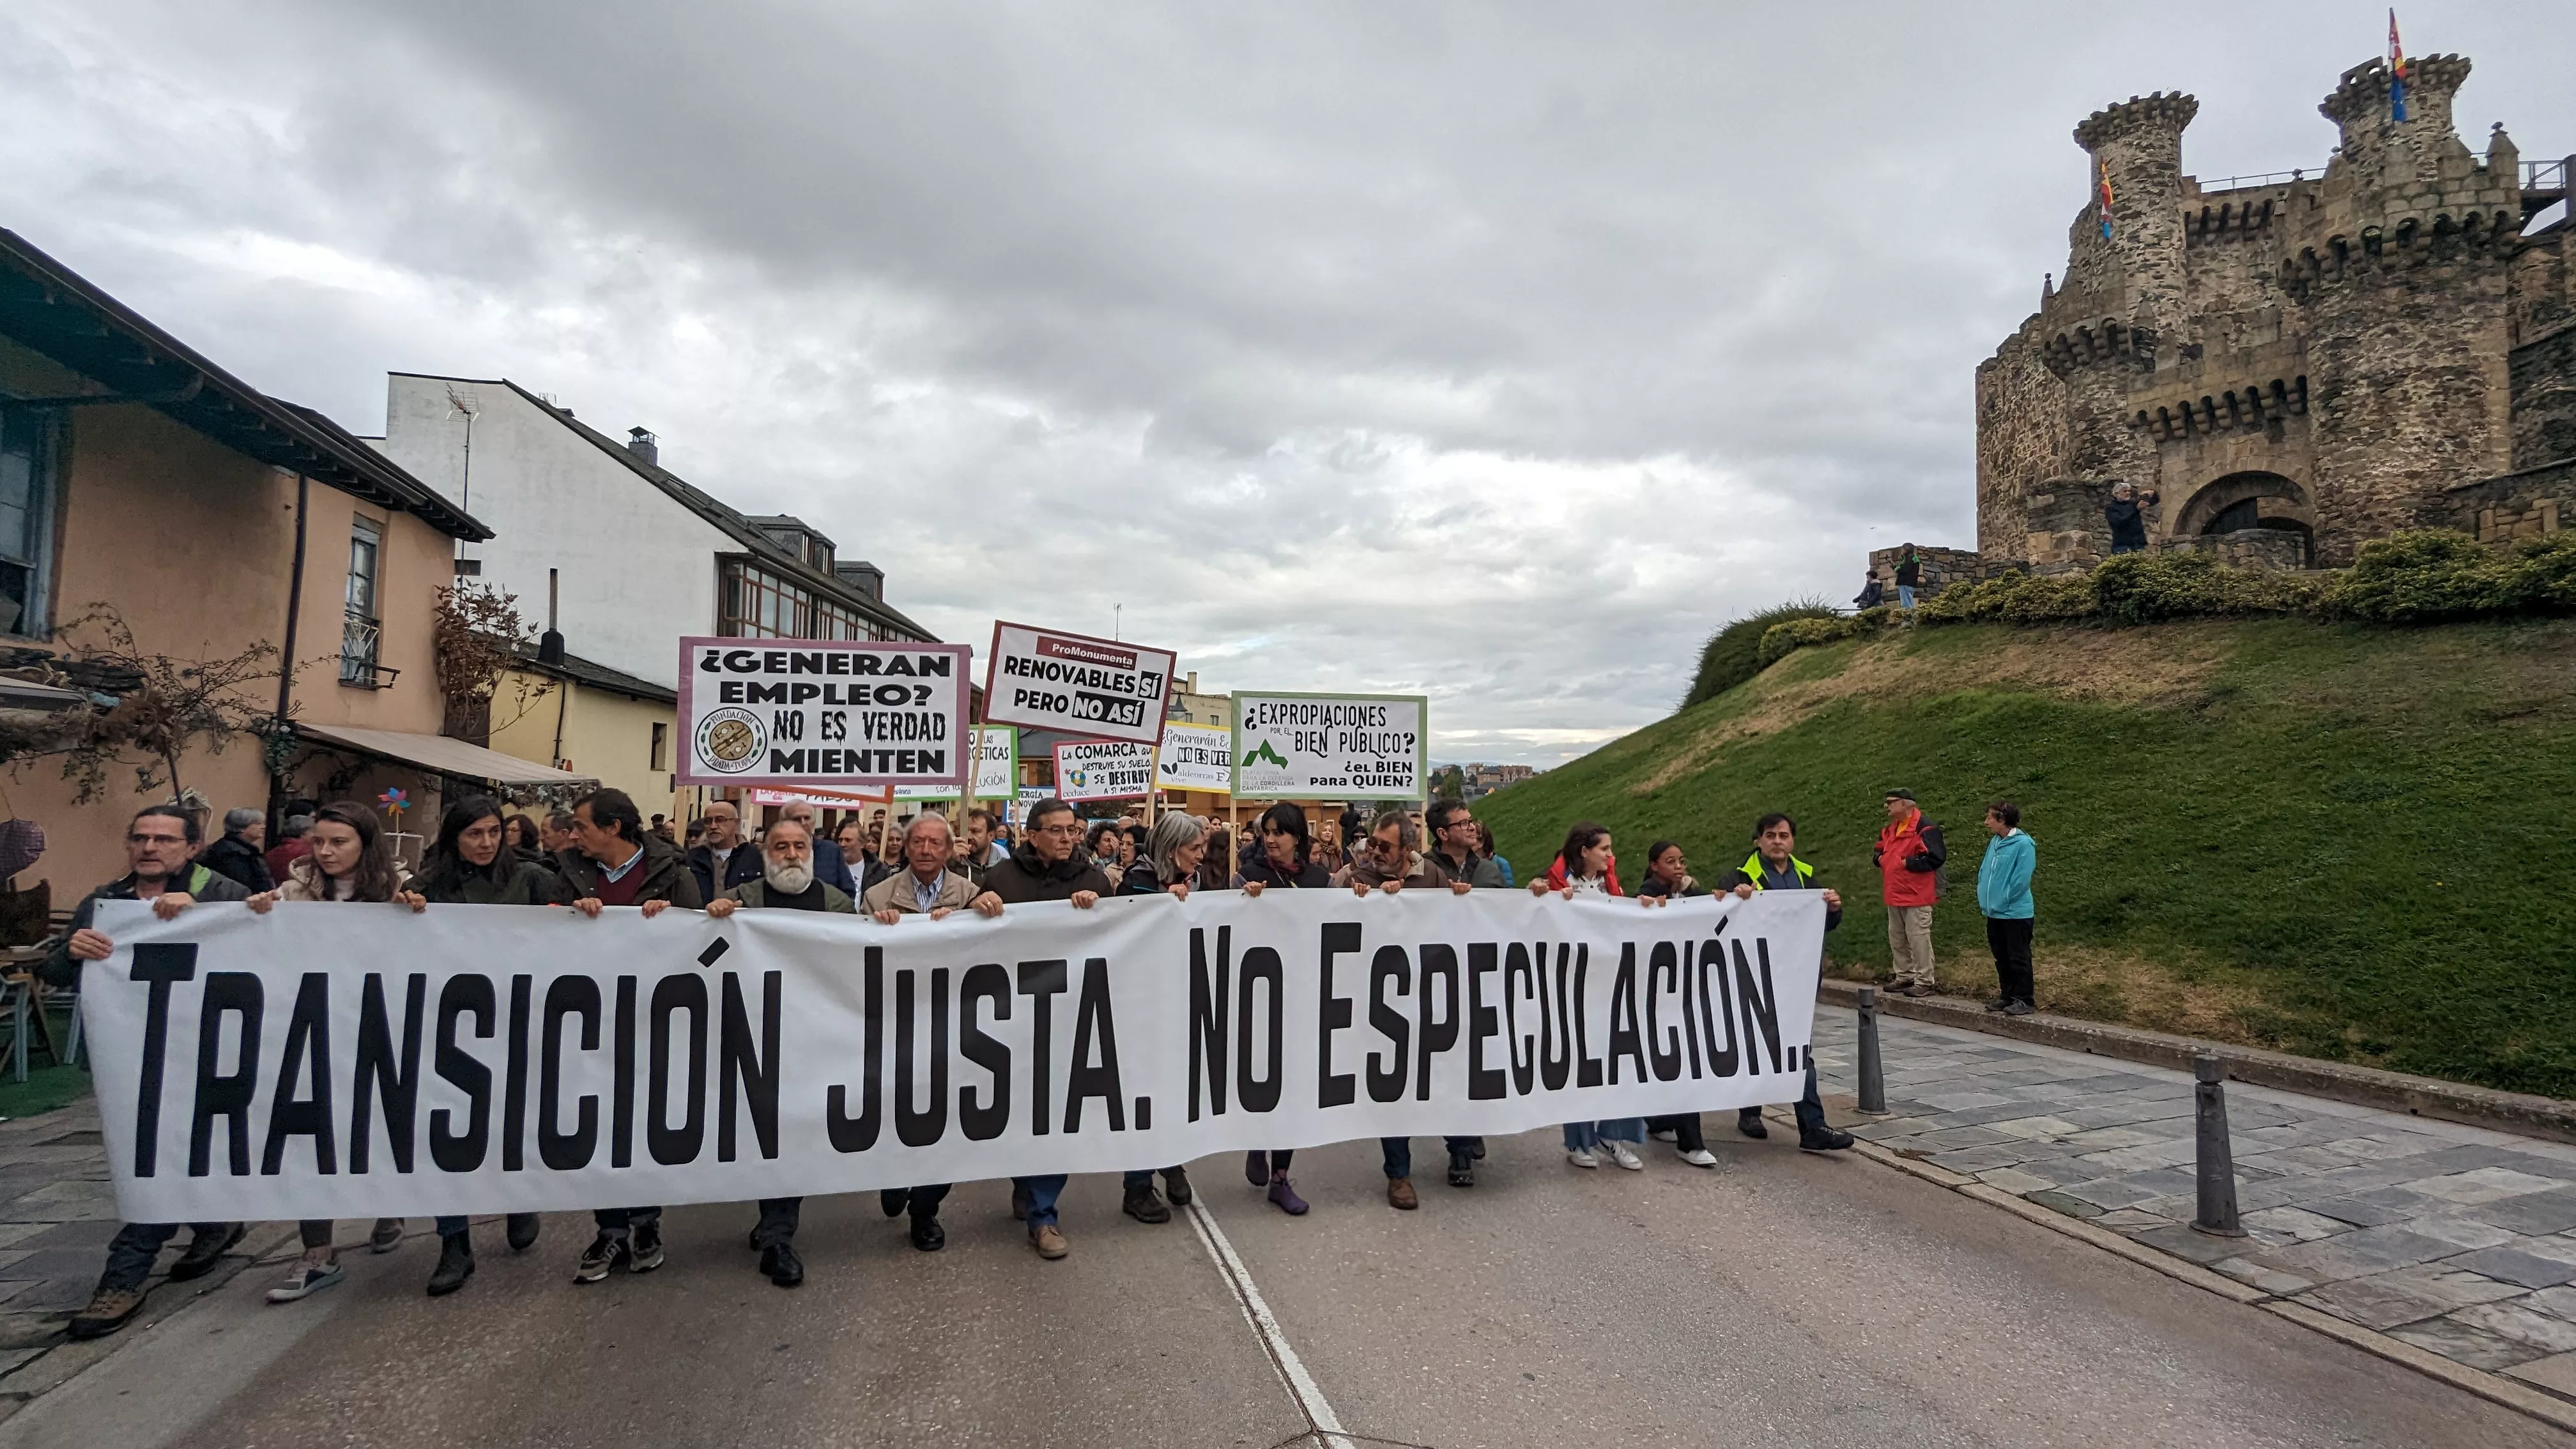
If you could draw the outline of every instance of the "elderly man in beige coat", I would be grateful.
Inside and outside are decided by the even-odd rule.
[[[907,870],[877,883],[862,895],[861,911],[890,926],[904,914],[926,914],[937,920],[970,903],[978,888],[964,876],[949,869],[953,851],[952,830],[945,816],[926,810],[908,822],[902,844]]]

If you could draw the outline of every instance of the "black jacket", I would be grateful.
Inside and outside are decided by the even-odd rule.
[[[1325,866],[1310,859],[1295,872],[1284,871],[1270,861],[1258,840],[1248,843],[1238,858],[1238,873],[1243,884],[1260,884],[1266,888],[1283,886],[1293,888],[1322,889],[1330,886],[1330,872]]]
[[[687,855],[688,865],[696,880],[703,900],[710,900],[740,884],[764,876],[761,850],[747,842],[740,842],[727,859],[723,880],[714,879],[714,858],[711,849],[703,844],[689,848]]]
[[[1113,893],[1113,885],[1081,850],[1052,867],[1042,862],[1026,844],[1016,847],[1010,859],[989,869],[983,881],[984,889],[1000,897],[1007,905],[1069,900],[1073,895],[1087,891],[1104,897]]]
[[[276,884],[260,851],[235,834],[226,834],[205,848],[197,861],[209,869],[228,877],[252,894],[273,890]]]
[[[563,881],[554,873],[512,855],[509,873],[497,883],[485,872],[462,868],[455,862],[435,861],[405,883],[404,889],[439,904],[518,905],[523,906],[561,904],[570,899],[561,895]]]
[[[2115,546],[2131,546],[2143,548],[2147,541],[2142,509],[2134,500],[2113,499],[2106,506],[2104,512]]]
[[[1906,586],[1915,586],[1920,584],[1921,561],[1919,553],[1909,552],[1901,557],[1895,569],[1895,579],[1898,584]]]
[[[705,899],[697,890],[696,879],[678,848],[648,832],[640,843],[645,858],[636,868],[645,874],[634,903],[661,901],[691,909],[702,909]],[[568,850],[558,855],[558,872],[566,901],[596,897],[602,877],[602,866],[577,850]]]
[[[132,873],[90,891],[76,906],[69,926],[55,942],[38,968],[40,979],[53,986],[71,986],[77,982],[82,962],[71,955],[67,946],[72,933],[91,927],[98,902],[105,900],[137,900]],[[239,902],[253,894],[228,877],[219,874],[200,864],[191,864],[172,883],[200,902]]]
[[[1880,580],[1873,576],[1866,582],[1863,591],[1853,599],[1856,608],[1865,609],[1876,607],[1885,601],[1885,590]]]

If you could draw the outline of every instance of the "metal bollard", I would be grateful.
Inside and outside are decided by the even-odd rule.
[[[2191,1226],[2203,1234],[2230,1238],[2247,1236],[2239,1223],[2231,1147],[2223,1087],[2225,1069],[2217,1053],[2202,1049],[2195,1054],[2196,1154],[2198,1216]]]
[[[1878,989],[1872,985],[1862,985],[1857,990],[1858,1081],[1857,1104],[1861,1112],[1882,1115],[1887,1112],[1878,1026]]]

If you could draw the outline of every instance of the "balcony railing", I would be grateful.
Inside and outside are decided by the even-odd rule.
[[[339,679],[344,685],[377,689],[390,687],[400,673],[399,669],[384,667],[379,662],[381,623],[352,609],[345,614]]]

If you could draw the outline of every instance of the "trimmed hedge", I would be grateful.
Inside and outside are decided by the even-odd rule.
[[[2427,624],[2498,615],[2576,611],[2576,532],[2525,540],[2510,550],[2490,549],[2463,533],[2429,530],[2399,534],[2364,546],[2331,590],[2333,609],[2344,616],[2385,624]]]
[[[1764,668],[1798,648],[1834,643],[1862,632],[1865,626],[1863,618],[1855,616],[1838,617],[1804,617],[1773,625],[1762,634],[1758,648],[1758,662]]]
[[[1838,617],[1833,607],[1821,600],[1812,598],[1779,605],[1727,624],[1710,637],[1704,645],[1692,687],[1682,703],[1683,708],[1703,702],[1755,676],[1771,661],[1760,654],[1764,635],[1776,625],[1801,619],[1830,619]]]

